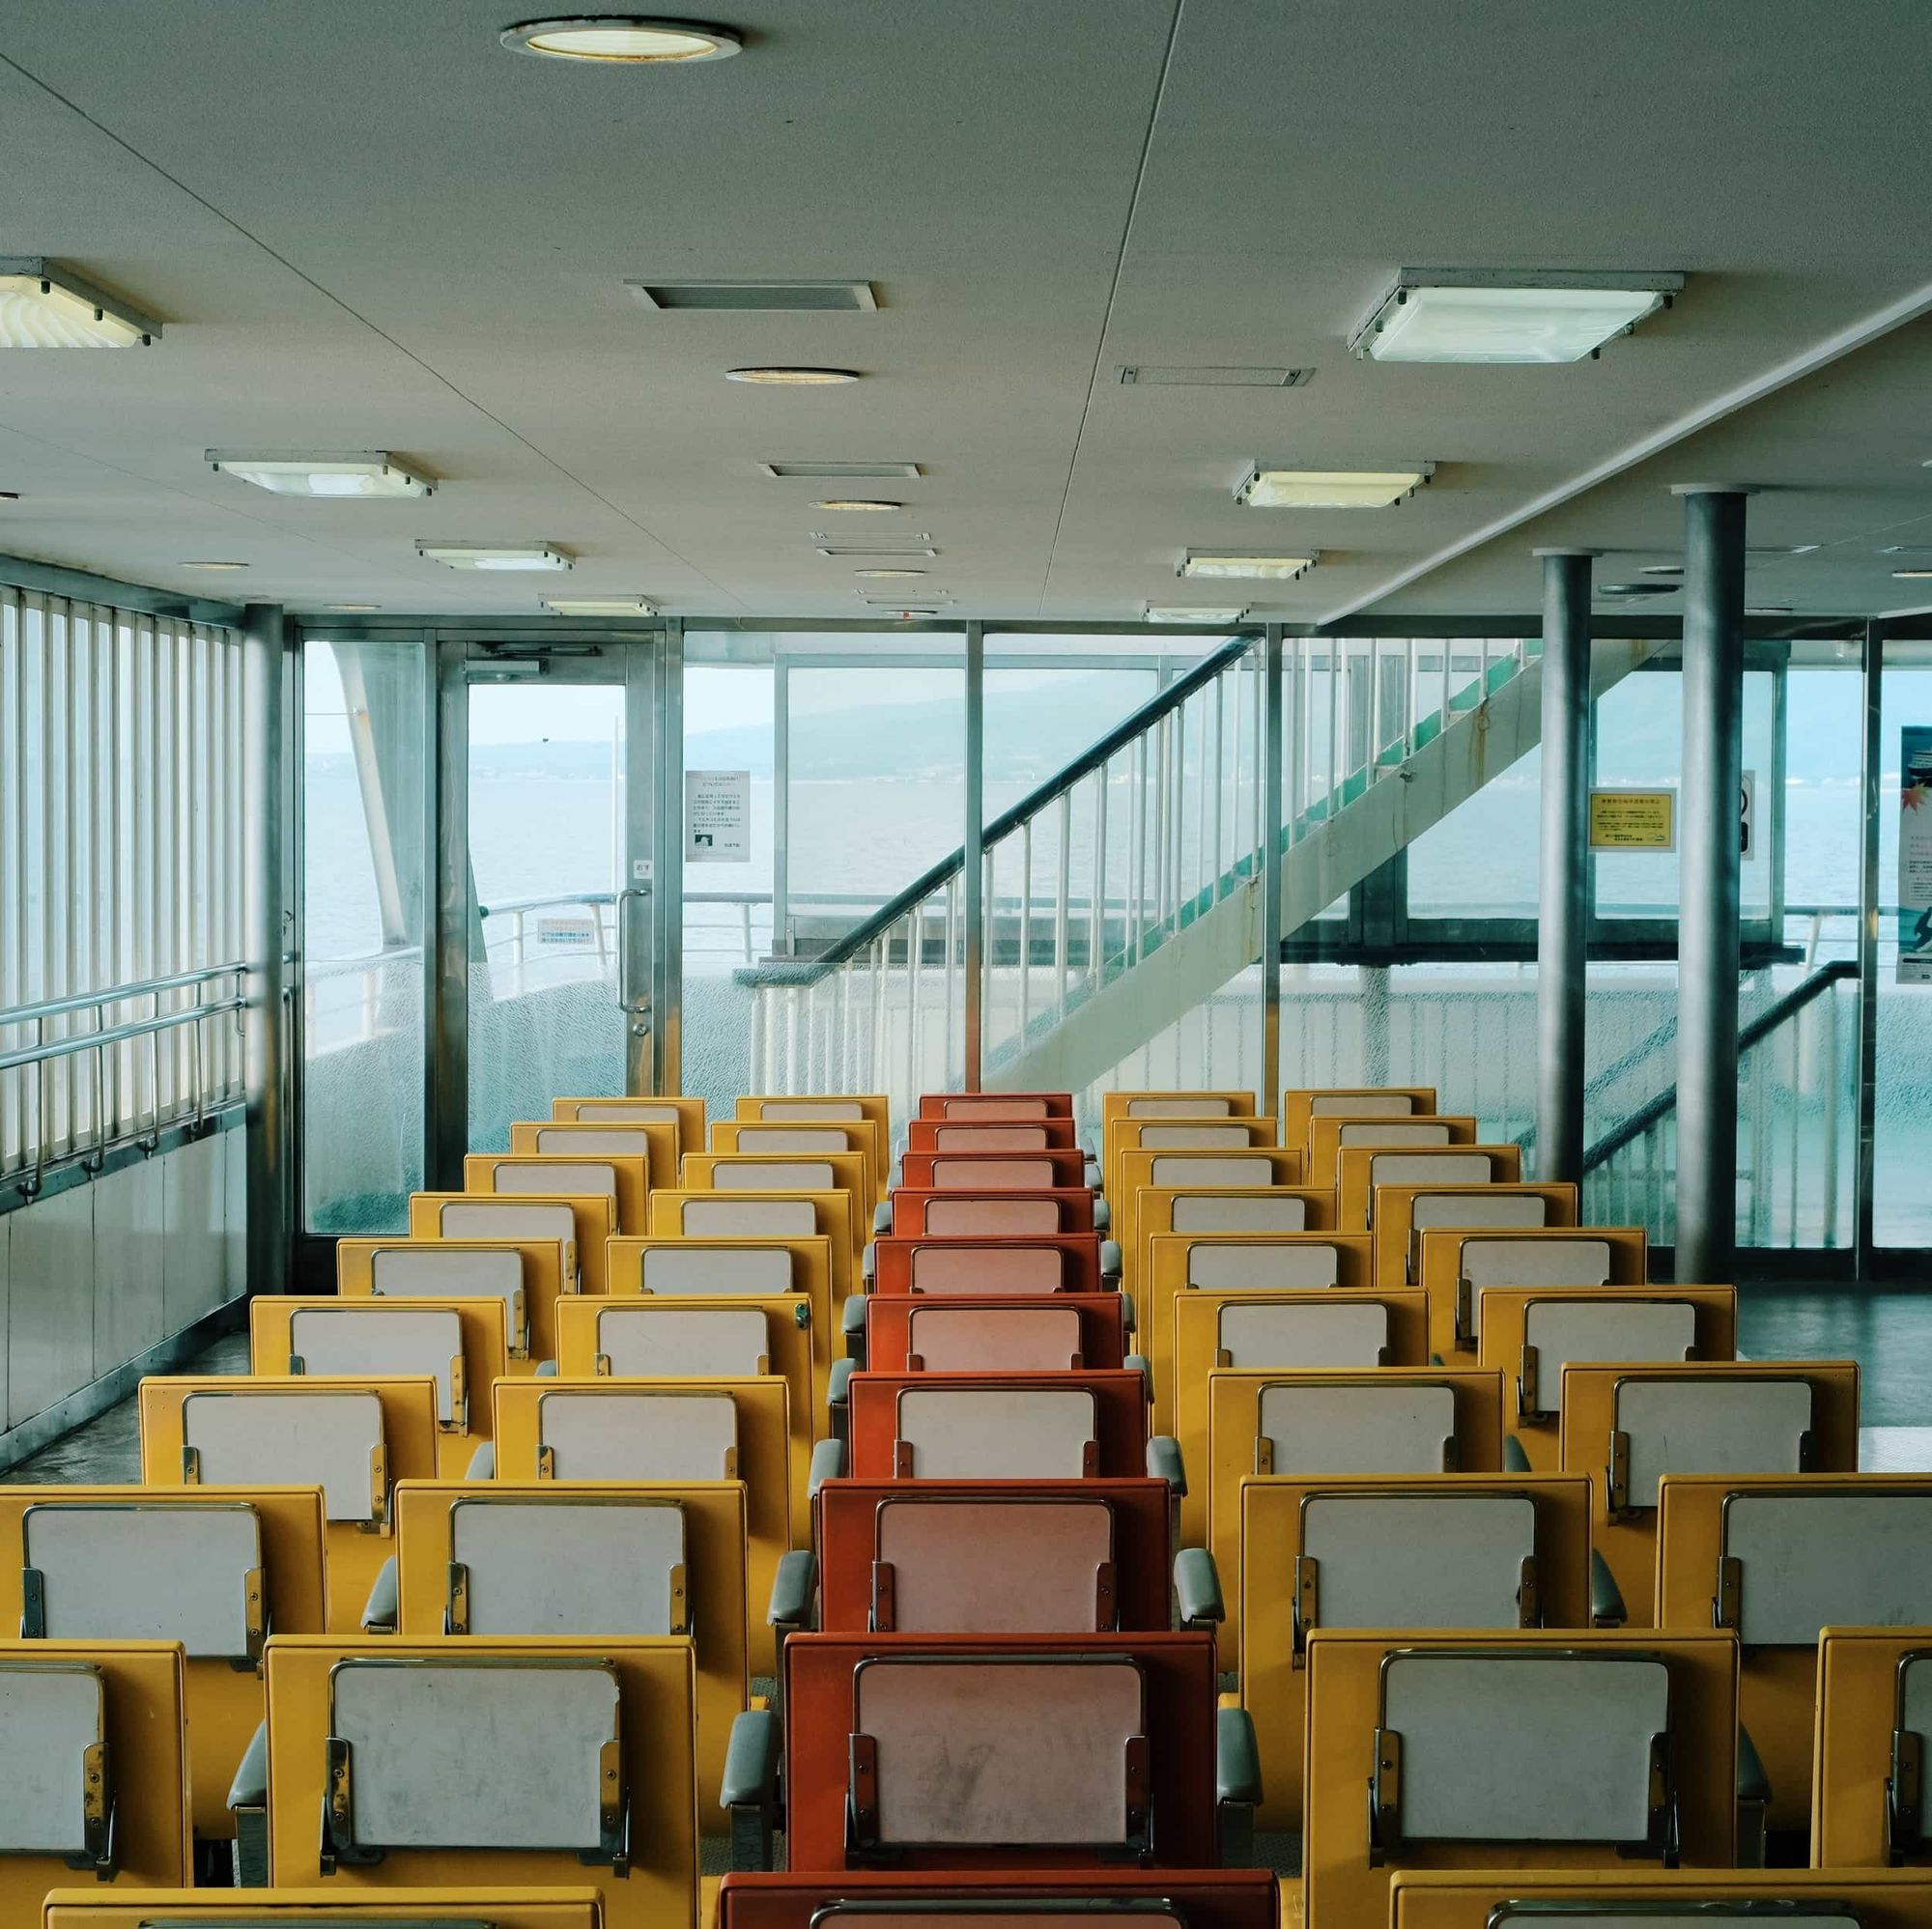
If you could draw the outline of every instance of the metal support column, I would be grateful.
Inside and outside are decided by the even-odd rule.
[[[963,1085],[969,1092],[980,1090],[982,1069],[982,1024],[984,984],[983,728],[984,644],[982,624],[968,622],[965,637],[965,756],[963,861],[964,1025]]]
[[[1591,564],[1597,551],[1538,550],[1544,568],[1541,752],[1540,871],[1537,977],[1539,1059],[1536,1123],[1536,1174],[1539,1180],[1581,1182],[1584,1147],[1586,967],[1589,908],[1588,810],[1591,718]]]
[[[1875,1184],[1876,1039],[1880,925],[1880,816],[1882,774],[1882,691],[1885,632],[1881,625],[1867,622],[1862,642],[1861,791],[1862,809],[1860,912],[1858,928],[1857,1124],[1854,1208],[1854,1275],[1861,1281],[1870,1277],[1875,1236]],[[1826,1080],[1827,1103],[1834,1102],[1835,1064]]]
[[[288,1053],[292,830],[288,739],[297,680],[286,675],[284,614],[279,605],[251,604],[243,610],[243,894],[250,965],[244,1024],[247,1291],[252,1294],[287,1291],[291,1267],[291,1069]]]
[[[425,1186],[431,1190],[461,1190],[469,1140],[468,1091],[469,1004],[473,915],[469,884],[468,807],[469,690],[466,644],[431,633],[424,638],[431,707],[428,751],[430,814],[427,846],[431,855],[433,887],[427,895],[425,1035],[429,1064],[425,1093],[424,1155]]]
[[[1273,1113],[1279,1102],[1281,1068],[1281,957],[1283,927],[1283,779],[1286,725],[1286,695],[1283,669],[1283,625],[1271,623],[1264,626],[1262,654],[1264,687],[1262,780],[1263,792],[1259,809],[1263,891],[1261,954],[1263,1029],[1260,1107],[1264,1114]]]
[[[1743,628],[1747,490],[1691,486],[1676,490],[1685,499],[1682,779],[1679,816],[1680,881],[1676,1279],[1689,1282],[1724,1283],[1733,1280],[1737,1201],[1738,1000],[1740,943]]]
[[[771,950],[774,954],[788,954],[792,949],[789,936],[789,714],[788,667],[781,653],[775,658],[773,673],[773,733],[774,795],[772,927]]]

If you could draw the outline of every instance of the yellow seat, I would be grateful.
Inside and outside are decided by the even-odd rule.
[[[685,1155],[680,1174],[680,1189],[715,1193],[842,1193],[846,1200],[846,1240],[856,1254],[868,1236],[874,1204],[864,1153],[829,1151],[806,1156],[754,1153],[695,1153]]]
[[[703,1149],[707,1103],[702,1097],[668,1094],[556,1097],[552,1100],[551,1117],[560,1122],[615,1122],[672,1123],[676,1129],[679,1153]]]
[[[823,1093],[760,1093],[737,1096],[733,1114],[738,1121],[798,1123],[869,1121],[876,1129],[882,1149],[889,1149],[891,1140],[890,1097],[882,1093],[827,1092]]]
[[[740,1479],[746,1487],[751,1599],[761,1606],[771,1596],[780,1561],[791,1547],[810,1545],[810,1493],[792,1490],[787,1385],[774,1376],[692,1378],[664,1381],[551,1378],[498,1382],[497,1392],[495,1477],[498,1481],[682,1483]],[[750,1631],[753,1673],[775,1674],[778,1640],[760,1614]]]
[[[499,1640],[452,1638],[273,1638],[268,1651],[268,1821],[272,1883],[388,1896],[430,1886],[593,1883],[601,1892],[607,1929],[696,1929],[697,1890],[694,1657],[688,1638],[587,1637]]]
[[[799,1321],[810,1306],[802,1296],[677,1295],[581,1297],[562,1311],[558,1371],[562,1377],[634,1379],[719,1378],[772,1374],[787,1385],[793,1489],[801,1491],[808,1483],[814,1440],[829,1430],[824,1382],[813,1362],[811,1327]]]
[[[787,1119],[781,1114],[773,1118],[743,1118],[712,1122],[707,1149],[713,1153],[792,1157],[852,1151],[863,1155],[867,1202],[876,1201],[886,1191],[891,1149],[877,1121],[862,1117],[838,1121]],[[829,1107],[838,1101],[816,1101]],[[815,1101],[795,1101],[809,1106]]]
[[[1756,1870],[1686,1869],[1653,1873],[1642,1870],[1400,1871],[1393,1877],[1391,1929],[1555,1929],[1565,1921],[1612,1921],[1624,1929],[1682,1929],[1693,1921],[1700,1929],[1765,1928],[1766,1918],[1810,1929],[1932,1929],[1932,1883],[1916,1870],[1865,1871],[1836,1868]]]
[[[1733,1287],[1609,1286],[1590,1289],[1543,1286],[1487,1286],[1475,1297],[1481,1315],[1478,1363],[1505,1375],[1508,1425],[1532,1469],[1557,1471],[1561,1458],[1559,1426],[1564,1366],[1610,1361],[1729,1360],[1735,1358],[1736,1296]],[[1432,1320],[1440,1309],[1438,1296],[1430,1294]],[[1430,1240],[1458,1234],[1426,1234],[1425,1256]]]
[[[1174,1306],[1189,1291],[1220,1289],[1268,1292],[1365,1288],[1372,1282],[1373,1235],[1305,1231],[1149,1232],[1144,1224],[1142,1247],[1146,1256],[1135,1291],[1138,1347],[1149,1360],[1153,1377],[1155,1432],[1174,1430]],[[1265,1221],[1296,1188],[1241,1194],[1163,1192],[1144,1203],[1144,1219],[1155,1224],[1172,1217],[1213,1222],[1247,1210]]]
[[[1341,1150],[1364,1148],[1389,1150],[1475,1145],[1478,1137],[1478,1121],[1471,1115],[1390,1116],[1377,1113],[1357,1114],[1340,1112],[1316,1115],[1309,1121],[1306,1173],[1311,1183],[1336,1185]]]
[[[225,1791],[265,1712],[258,1665],[267,1631],[325,1632],[327,1601],[321,1491],[314,1488],[154,1489],[132,1486],[0,1486],[0,1542],[19,1551],[19,1562],[0,1562],[0,1624],[21,1632],[31,1645],[131,1640],[182,1642],[194,1831],[210,1841],[231,1832]]]
[[[1646,1276],[1646,1236],[1642,1228],[1605,1228],[1554,1225],[1426,1229],[1414,1235],[1415,1281],[1431,1297],[1432,1349],[1444,1357],[1479,1358],[1483,1292],[1491,1287],[1589,1288],[1643,1284]]]
[[[649,1180],[646,1159],[642,1153],[601,1152],[597,1154],[533,1153],[471,1153],[464,1158],[464,1186],[467,1193],[490,1196],[584,1196],[608,1198],[611,1203],[611,1233],[639,1233],[645,1230]]]
[[[1515,1182],[1520,1179],[1520,1149],[1513,1144],[1472,1144],[1386,1149],[1358,1145],[1338,1150],[1336,1165],[1337,1223],[1351,1230],[1377,1229],[1382,1189],[1415,1185],[1442,1188]]]
[[[1563,1375],[1559,1434],[1562,1471],[1590,1475],[1593,1485],[1592,1540],[1623,1597],[1629,1626],[1645,1626],[1654,1618],[1659,1485],[1664,1475],[1732,1469],[1742,1473],[1856,1472],[1858,1461],[1858,1367],[1854,1362],[1719,1362],[1670,1365],[1571,1364]]]
[[[1310,1149],[1312,1120],[1325,1116],[1406,1118],[1434,1115],[1437,1107],[1435,1088],[1378,1087],[1290,1089],[1283,1093],[1279,1113],[1284,1146]]]
[[[1588,1483],[1580,1477],[1439,1474],[1418,1478],[1254,1476],[1240,1482],[1242,1627],[1246,1631],[1238,1657],[1242,1701],[1254,1725],[1263,1768],[1257,1827],[1291,1831],[1300,1826],[1306,1705],[1306,1643],[1318,1629],[1385,1627],[1421,1630],[1587,1629],[1590,1625]],[[1223,1639],[1222,1666],[1234,1660]]]
[[[746,1489],[743,1481],[679,1483],[408,1483],[397,1489],[397,1634],[406,1639],[457,1633],[480,1637],[689,1634],[695,1653],[700,1830],[717,1834],[729,1829],[719,1799],[732,1723],[749,1701]]]
[[[1102,1132],[1118,1119],[1232,1117],[1254,1117],[1257,1108],[1254,1092],[1230,1090],[1167,1091],[1151,1089],[1112,1091],[1101,1094]]]
[[[616,1232],[614,1196],[608,1193],[526,1193],[497,1196],[469,1191],[457,1193],[417,1193],[411,1196],[409,1210],[410,1239],[515,1240],[567,1237],[562,1291],[604,1291],[603,1254],[605,1243]]]
[[[1351,1372],[1428,1365],[1426,1306],[1420,1293],[1334,1291],[1252,1292],[1199,1289],[1175,1295],[1173,1340],[1174,1429],[1186,1469],[1208,1466],[1209,1375],[1218,1370],[1293,1374],[1329,1370]],[[1191,1482],[1180,1506],[1183,1542],[1198,1545],[1207,1531],[1207,1496]]]
[[[1447,1230],[1477,1234],[1498,1228],[1575,1227],[1578,1212],[1577,1188],[1569,1182],[1529,1182],[1499,1178],[1478,1183],[1394,1182],[1378,1185],[1374,1199],[1377,1285],[1396,1288],[1420,1282],[1419,1239],[1430,1230]],[[1351,1158],[1423,1158],[1425,1154],[1379,1154],[1368,1152],[1345,1154],[1345,1164]],[[1491,1148],[1455,1149],[1455,1153],[1487,1154]]]
[[[1771,1789],[1767,1821],[1774,1830],[1804,1830],[1810,1817],[1819,1639],[1824,1628],[1918,1627],[1932,1644],[1932,1479],[1919,1475],[1694,1476],[1667,1474],[1660,1485],[1656,1621],[1661,1628],[1721,1625],[1739,1633],[1742,1657],[1740,1716],[1761,1760]],[[1920,1715],[1932,1716],[1932,1695],[1918,1702]]]
[[[1170,1233],[1242,1233],[1264,1234],[1331,1231],[1335,1228],[1333,1189],[1268,1183],[1237,1186],[1202,1185],[1144,1186],[1133,1201],[1135,1225],[1133,1238],[1121,1240],[1126,1287],[1139,1291],[1150,1282],[1151,1240]]]
[[[1424,1476],[1445,1472],[1492,1473],[1502,1470],[1502,1387],[1500,1376],[1474,1369],[1377,1368],[1360,1374],[1329,1370],[1293,1374],[1220,1369],[1209,1375],[1207,1467],[1187,1469],[1190,1501],[1206,1479],[1206,1545],[1217,1564],[1226,1614],[1220,1634],[1230,1653],[1239,1653],[1241,1553],[1240,1482],[1257,1474]]]
[[[719,1191],[684,1187],[652,1196],[649,1238],[689,1241],[823,1238],[827,1241],[834,1319],[858,1283],[860,1245],[853,1240],[851,1201],[839,1190],[796,1190]]]
[[[410,1889],[352,1899],[327,1888],[110,1890],[104,1894],[62,1888],[47,1895],[43,1929],[269,1929],[269,1925],[320,1929],[404,1929],[412,1924],[440,1929],[460,1920],[469,1929],[605,1929],[601,1901],[596,1889],[575,1888]]]
[[[185,1486],[217,1489],[298,1485],[323,1489],[329,1621],[336,1631],[355,1630],[370,1589],[391,1549],[393,1484],[402,1479],[432,1479],[437,1471],[436,1382],[426,1377],[351,1380],[192,1376],[143,1379],[138,1396],[142,1482],[148,1489]]]
[[[82,1880],[123,1887],[179,1887],[191,1878],[191,1854],[183,1650],[173,1643],[89,1638],[70,1641],[0,1640],[0,1920],[10,1925],[37,1922],[46,1891]]]
[[[476,1297],[501,1303],[509,1372],[530,1373],[539,1359],[554,1358],[554,1302],[565,1291],[576,1291],[576,1223],[566,1201],[529,1209],[560,1219],[568,1239],[444,1239],[428,1231],[402,1238],[344,1238],[337,1242],[337,1296],[344,1298]],[[486,1213],[500,1203],[482,1201]],[[469,1195],[446,1195],[451,1200],[468,1201]]]
[[[1925,1914],[1913,1922],[1932,1922],[1932,1839],[1923,1769],[1932,1745],[1932,1625],[1903,1628],[1832,1628],[1821,1635],[1816,1675],[1817,1718],[1810,1822],[1812,1864],[1835,1871],[1880,1869],[1895,1863],[1927,1886]]]
[[[1629,1874],[1634,1862],[1728,1868],[1735,1847],[1737,1646],[1728,1631],[1664,1634],[1650,1631],[1419,1634],[1317,1629],[1307,1646],[1308,1757],[1303,1825],[1305,1919],[1309,1929],[1355,1929],[1388,1920],[1391,1874],[1417,1867],[1611,1868]]]
[[[678,1122],[670,1121],[625,1121],[591,1119],[513,1121],[510,1126],[511,1153],[602,1158],[610,1154],[643,1157],[647,1182],[651,1190],[675,1184],[682,1149]]]
[[[437,1383],[439,1470],[460,1478],[479,1443],[491,1436],[491,1385],[508,1373],[504,1303],[494,1298],[305,1298],[261,1294],[250,1302],[251,1374],[260,1376],[362,1379],[431,1376]]]

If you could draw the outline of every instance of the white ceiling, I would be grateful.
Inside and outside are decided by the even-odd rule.
[[[541,593],[645,593],[677,613],[858,616],[854,562],[814,553],[816,485],[765,478],[760,460],[877,457],[921,462],[904,518],[835,518],[841,537],[929,530],[941,553],[926,582],[970,615],[1117,620],[1191,594],[1172,575],[1183,547],[1321,549],[1321,566],[1256,606],[1299,622],[1358,610],[1522,610],[1537,600],[1532,543],[1609,548],[1604,581],[1668,555],[1679,521],[1667,483],[1719,478],[1774,485],[1751,508],[1753,544],[1822,542],[1818,554],[1752,574],[1752,601],[1863,614],[1917,603],[1877,548],[1932,534],[1932,197],[1926,196],[1920,87],[1932,43],[1926,0],[1420,4],[1406,0],[718,0],[751,43],[739,59],[672,71],[590,69],[510,56],[496,43],[518,0],[10,0],[0,14],[0,252],[64,258],[165,321],[165,340],[146,352],[0,355],[0,548],[202,595],[533,614]],[[1684,269],[1684,297],[1597,361],[1538,370],[1383,366],[1351,360],[1345,339],[1397,268],[1426,266]],[[445,479],[429,502],[317,503],[277,498],[207,469],[206,447],[393,448]],[[1252,457],[1320,464],[1432,459],[1436,480],[1399,511],[1301,515],[1237,509],[1231,492]],[[639,276],[871,278],[879,312],[821,316],[656,314],[622,288]],[[416,558],[415,540],[554,540],[580,557],[570,578],[475,579]],[[1297,390],[1121,387],[1124,362],[1312,366]],[[726,384],[724,368],[776,359],[863,369],[859,386],[792,392]],[[206,556],[248,562],[245,576],[181,571]]]

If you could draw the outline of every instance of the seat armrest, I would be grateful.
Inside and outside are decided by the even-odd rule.
[[[496,1471],[496,1458],[494,1441],[480,1441],[467,1465],[465,1478],[470,1480],[494,1479]]]
[[[1151,1401],[1152,1397],[1151,1363],[1145,1355],[1137,1352],[1130,1352],[1124,1355],[1122,1363],[1124,1368],[1139,1370],[1143,1376],[1147,1398]]]
[[[1513,1433],[1505,1433],[1502,1448],[1502,1471],[1511,1474],[1525,1474],[1532,1471],[1526,1452],[1518,1436]]]
[[[875,1237],[888,1235],[892,1233],[894,1225],[894,1206],[889,1199],[875,1206],[872,1218],[872,1230]]]
[[[1241,1869],[1254,1865],[1253,1809],[1263,1794],[1259,1751],[1252,1719],[1244,1708],[1224,1706],[1216,1710],[1216,1777],[1221,1866]]]
[[[558,1373],[558,1364],[554,1358],[538,1362],[534,1370],[534,1376],[540,1377],[556,1376]]]
[[[847,1357],[851,1361],[864,1363],[868,1326],[869,1300],[865,1293],[855,1292],[847,1296],[841,1308],[840,1322]]]
[[[773,1866],[773,1835],[778,1820],[779,1720],[770,1710],[753,1710],[736,1715],[730,1733],[721,1787],[720,1805],[730,1814],[730,1862],[733,1870],[770,1870]]]
[[[399,1609],[398,1568],[397,1557],[392,1554],[384,1561],[372,1585],[358,1624],[364,1632],[389,1634],[396,1632]]]
[[[1148,1442],[1146,1465],[1149,1475],[1165,1480],[1177,1496],[1184,1496],[1187,1491],[1183,1459],[1179,1441],[1173,1435],[1154,1435]]]
[[[1737,1859],[1739,1867],[1766,1867],[1768,1814],[1773,1793],[1768,1774],[1747,1730],[1739,1724],[1736,1781],[1737,1820]]]
[[[267,1723],[265,1719],[257,1725],[235,1773],[227,1797],[227,1805],[230,1811],[265,1808],[268,1798],[268,1740]]]
[[[1626,1625],[1627,1608],[1617,1583],[1600,1550],[1592,1549],[1590,1565],[1591,1620],[1595,1628],[1617,1628]]]
[[[848,1357],[833,1361],[828,1375],[827,1391],[827,1406],[832,1436],[840,1440],[849,1439],[849,1381],[859,1363]]]
[[[1096,1193],[1104,1191],[1104,1176],[1102,1167],[1097,1161],[1090,1156],[1086,1161],[1083,1170],[1083,1182]]]
[[[1096,1196],[1094,1205],[1094,1227],[1095,1231],[1104,1234],[1110,1230],[1112,1221],[1110,1204],[1105,1198]]]
[[[779,1631],[781,1640],[784,1633],[808,1628],[811,1619],[816,1578],[814,1554],[809,1549],[794,1549],[781,1556],[777,1566],[767,1615],[768,1624]]]
[[[1122,1289],[1119,1289],[1119,1295],[1122,1301],[1122,1316],[1123,1331],[1129,1335],[1137,1333],[1137,1308],[1131,1293]]]
[[[1215,1559],[1208,1549],[1184,1547],[1176,1557],[1173,1575],[1180,1627],[1188,1630],[1219,1624],[1226,1616]]]
[[[814,1497],[825,1479],[843,1478],[846,1468],[846,1445],[841,1439],[830,1438],[816,1442],[811,1453],[809,1477],[809,1493]]]

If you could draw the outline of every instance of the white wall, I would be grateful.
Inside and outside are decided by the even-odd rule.
[[[190,1143],[0,1216],[0,1410],[11,1430],[245,1291],[245,1133],[238,1127]]]

